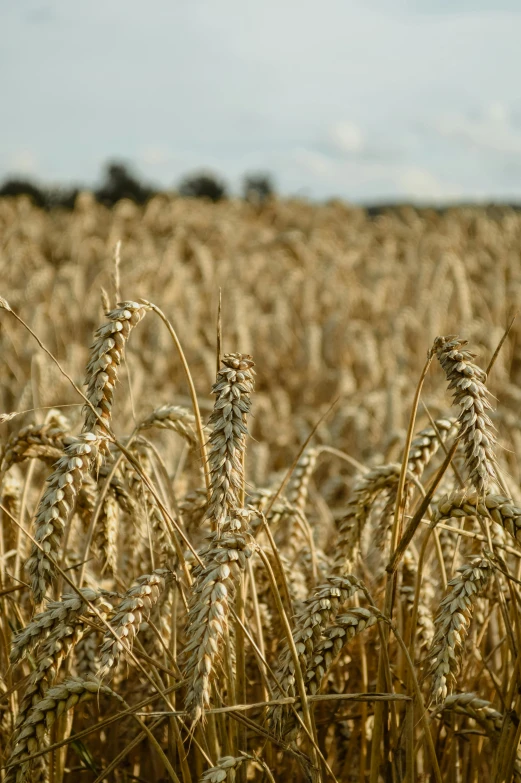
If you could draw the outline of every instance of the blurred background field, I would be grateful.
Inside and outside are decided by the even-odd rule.
[[[337,404],[318,429],[316,441],[342,448],[361,462],[391,458],[406,427],[416,378],[435,335],[464,332],[485,365],[521,300],[521,214],[509,208],[453,208],[441,213],[404,206],[371,217],[364,209],[333,202],[323,205],[273,198],[258,206],[238,199],[216,202],[159,195],[141,207],[123,198],[110,210],[96,202],[89,192],[78,195],[75,210],[41,211],[24,198],[0,200],[2,290],[79,383],[82,377],[93,332],[102,317],[101,288],[114,301],[114,261],[116,244],[120,242],[121,295],[128,299],[147,298],[159,305],[174,322],[200,393],[206,400],[215,375],[217,304],[221,289],[224,349],[253,354],[258,374],[249,465],[259,486],[297,454],[298,446],[333,402]],[[72,391],[48,358],[41,354],[16,325],[4,317],[1,332],[4,380],[0,391],[2,411],[77,402]],[[179,362],[159,324],[149,319],[130,339],[127,367],[137,416],[158,404],[186,401],[188,393]],[[501,431],[502,452],[516,484],[519,478],[516,455],[520,393],[519,325],[516,321],[490,378],[491,389],[499,400],[498,413],[509,425]],[[447,411],[449,402],[436,372],[426,386],[433,416]],[[121,392],[115,420],[128,429],[132,421],[129,394]],[[332,463],[330,472],[349,469]]]

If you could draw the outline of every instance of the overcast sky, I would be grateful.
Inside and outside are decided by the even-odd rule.
[[[0,178],[16,173],[49,181],[93,183],[99,179],[103,163],[112,158],[129,160],[141,176],[163,186],[173,186],[185,172],[204,167],[215,170],[236,190],[245,171],[272,171],[280,192],[319,198],[341,196],[354,201],[415,198],[428,201],[500,198],[521,200],[521,0],[131,0],[0,0]]]

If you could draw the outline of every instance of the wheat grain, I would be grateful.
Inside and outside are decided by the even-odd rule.
[[[254,761],[254,757],[248,755],[244,755],[239,757],[227,756],[223,756],[218,760],[216,765],[206,771],[200,779],[200,783],[223,783],[223,781],[235,781],[235,773],[242,764],[248,761]]]

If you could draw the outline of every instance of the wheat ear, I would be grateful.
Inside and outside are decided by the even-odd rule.
[[[460,407],[461,411],[458,420],[459,428],[459,437],[464,444],[465,462],[470,481],[479,494],[484,494],[491,480],[497,482],[497,464],[494,452],[495,439],[493,425],[486,411],[491,409],[488,390],[486,386],[486,373],[471,360],[476,356],[466,349],[467,341],[455,336],[435,338],[434,347],[435,352],[449,382],[449,390],[453,390],[454,403]]]
[[[373,504],[378,495],[383,491],[397,486],[400,473],[400,464],[391,464],[377,467],[367,473],[356,482],[349,500],[345,514],[339,523],[339,535],[333,568],[335,573],[347,573],[353,570],[359,549],[362,532]]]
[[[117,636],[116,640],[113,633],[107,630],[104,637],[100,653],[100,665],[98,676],[102,678],[117,666],[121,652],[132,649],[133,642],[140,628],[141,623],[149,617],[151,609],[156,603],[167,582],[173,577],[172,572],[166,569],[156,569],[152,574],[139,577],[134,585],[125,593],[116,613],[111,619],[111,626]]]
[[[361,583],[354,577],[331,576],[314,591],[313,595],[304,602],[295,619],[295,628],[292,634],[305,681],[307,676],[308,667],[312,666],[313,651],[318,643],[323,638],[325,629],[337,615],[339,608],[361,588]],[[295,664],[287,640],[280,654],[276,668],[277,689],[282,696],[296,696]],[[278,705],[269,711],[269,720],[279,729],[290,711],[288,705]]]
[[[55,632],[60,625],[70,625],[85,609],[88,602],[94,602],[98,596],[97,592],[89,588],[84,588],[80,590],[82,598],[76,593],[64,595],[60,601],[48,601],[45,611],[38,613],[27,626],[16,634],[13,640],[10,655],[10,661],[14,664],[21,661],[38,645],[44,642],[46,638]]]
[[[362,607],[355,607],[344,613],[337,616],[333,625],[325,630],[324,634],[325,638],[319,641],[314,648],[310,658],[310,663],[307,673],[307,685],[312,695],[319,690],[321,682],[329,670],[335,658],[352,639],[356,635],[377,622],[378,614],[374,609]]]
[[[83,614],[92,618],[96,616],[93,610],[88,606],[84,605],[82,615],[78,612],[72,612],[58,624],[54,628],[52,634],[39,645],[36,660],[36,668],[30,675],[16,718],[13,739],[16,743],[30,712],[36,703],[44,697],[48,689],[56,678],[59,670],[64,659],[70,656],[76,644],[81,640],[86,629],[85,618]],[[95,601],[98,609],[104,618],[112,610],[112,606],[103,595],[97,594]]]
[[[424,573],[420,587],[420,593],[417,608],[417,627],[414,632],[418,642],[418,646],[420,650],[431,648],[435,631],[431,608],[432,601],[434,597],[434,589],[432,583],[427,574]],[[404,555],[402,573],[402,582],[400,588],[400,593],[405,602],[404,610],[407,615],[412,615],[416,592],[417,564],[409,548]]]
[[[252,762],[258,761],[252,756],[245,754],[239,757],[227,756],[221,757],[213,767],[205,771],[199,780],[199,783],[223,783],[226,781],[235,781],[235,774],[242,764],[249,761]]]
[[[60,549],[63,532],[72,513],[75,499],[86,475],[97,455],[98,439],[94,433],[88,432],[76,437],[66,437],[65,442],[64,456],[59,459],[55,465],[54,470],[47,480],[48,486],[40,502],[36,516],[34,537],[39,547],[33,544],[30,556],[26,564],[26,568],[31,578],[31,584],[36,603],[40,603],[54,577],[54,566],[48,556],[56,562],[60,557]]]
[[[247,418],[251,405],[251,395],[254,384],[254,363],[251,356],[238,353],[224,355],[212,392],[217,397],[209,421],[212,432],[209,439],[210,500],[207,511],[207,517],[218,532],[223,525],[227,515],[231,510],[242,506],[241,498],[244,484],[244,470],[243,463],[247,431]]]
[[[437,704],[442,702],[452,690],[455,684],[464,643],[472,616],[475,600],[485,589],[489,581],[491,569],[490,563],[484,558],[478,557],[458,569],[458,575],[448,582],[449,592],[442,601],[434,621],[435,634],[429,656],[431,662],[432,686],[432,695]]]
[[[30,771],[31,762],[24,759],[45,747],[45,736],[60,716],[80,703],[101,693],[112,696],[122,702],[121,698],[108,687],[97,680],[84,680],[77,678],[70,678],[49,689],[44,698],[35,703],[17,737],[16,744],[8,760],[8,764],[15,764],[8,771],[3,783],[28,783]]]
[[[515,505],[510,498],[501,495],[490,493],[484,496],[473,495],[469,496],[465,491],[459,491],[446,496],[440,500],[436,508],[433,523],[454,517],[474,516],[479,515],[490,518],[502,527],[515,539],[517,543],[521,545],[521,508]]]
[[[67,433],[67,423],[65,418],[59,414],[50,418],[44,425],[30,424],[13,434],[8,440],[3,451],[0,467],[0,480],[13,465],[29,459],[38,458],[47,461],[55,461],[63,454],[64,438]]]
[[[435,427],[430,425],[418,432],[412,440],[408,458],[408,471],[417,478],[421,478],[430,461],[440,448],[441,444],[458,434],[459,426],[456,419],[452,418],[441,418],[434,421]]]
[[[106,314],[108,321],[95,332],[95,343],[91,347],[90,357],[87,365],[85,383],[87,388],[86,397],[104,422],[109,425],[111,420],[114,390],[117,381],[118,369],[131,331],[142,319],[149,308],[147,305],[129,301],[119,303],[117,308]],[[90,406],[84,405],[84,431],[100,432],[103,436],[107,432]],[[104,441],[100,446],[104,452],[108,448]]]
[[[250,512],[238,509],[224,521],[220,533],[214,533],[208,546],[200,554],[206,565],[195,567],[186,628],[186,636],[189,640],[184,652],[186,662],[184,675],[189,681],[185,702],[185,707],[194,722],[204,718],[205,709],[209,708],[211,687],[216,675],[216,666],[221,654],[227,623],[229,607],[235,593],[235,586],[246,565],[246,560],[252,555],[252,541],[249,531]]]
[[[286,491],[286,496],[290,504],[304,513],[309,489],[309,484],[320,453],[320,448],[314,447],[310,447],[305,450],[298,461],[294,469]]]
[[[139,429],[143,431],[154,428],[167,429],[175,432],[183,438],[189,446],[196,447],[198,442],[197,435],[195,429],[196,424],[194,414],[189,410],[181,406],[171,405],[163,405],[155,410],[141,422]]]

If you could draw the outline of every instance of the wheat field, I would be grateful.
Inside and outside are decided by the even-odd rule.
[[[234,199],[215,203],[158,194],[142,208],[125,199],[110,210],[82,192],[72,212],[38,210],[26,197],[0,199],[0,428],[0,745],[3,783],[269,781],[363,783],[430,781],[456,783],[521,781],[521,495],[520,487],[521,404],[521,214],[509,208],[454,208],[441,213],[404,207],[373,216],[339,202],[318,205],[274,198],[257,205]]]

